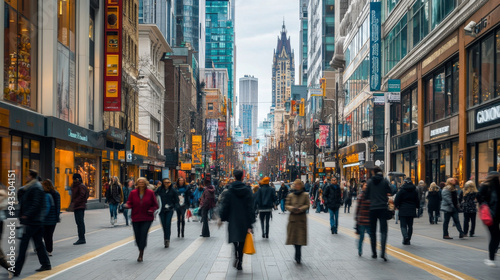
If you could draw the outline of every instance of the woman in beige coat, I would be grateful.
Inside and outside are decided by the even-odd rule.
[[[304,183],[298,178],[294,183],[294,189],[287,197],[285,207],[290,213],[289,218],[289,222],[287,228],[287,236],[286,245],[295,245],[295,260],[299,265],[301,262],[301,246],[307,245],[307,219],[306,212],[309,208],[309,196],[304,190]]]

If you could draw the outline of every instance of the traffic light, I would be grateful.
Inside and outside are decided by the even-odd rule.
[[[305,116],[305,100],[303,97],[301,100],[299,112],[299,116]]]
[[[326,94],[326,80],[325,78],[321,78],[320,81],[320,86],[322,90],[323,96],[327,95]]]

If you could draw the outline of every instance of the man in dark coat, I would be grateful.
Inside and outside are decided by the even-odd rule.
[[[285,206],[286,197],[288,196],[289,191],[287,186],[282,182],[281,186],[278,192],[278,195],[280,200],[280,204],[282,212],[283,213],[286,211]]]
[[[403,238],[403,245],[410,245],[410,241],[412,236],[413,228],[413,223],[414,219],[417,215],[415,210],[420,207],[419,193],[418,193],[414,184],[412,183],[411,178],[407,177],[401,189],[397,194],[394,202],[394,206],[399,210],[399,215],[401,231]]]
[[[269,238],[269,222],[273,208],[275,207],[274,202],[276,201],[276,197],[275,190],[269,186],[270,177],[265,177],[260,182],[261,186],[260,187],[255,195],[255,203],[258,210],[261,223],[262,231],[262,238]],[[265,229],[264,226],[264,219],[265,221]]]
[[[229,237],[229,243],[233,243],[235,248],[235,260],[233,265],[239,270],[242,270],[242,262],[244,242],[247,234],[252,232],[252,225],[255,221],[255,214],[253,206],[254,204],[251,189],[246,186],[242,181],[243,175],[243,171],[235,169],[233,173],[236,180],[224,194],[223,203],[220,212],[221,220],[229,223],[228,227]]]
[[[72,194],[71,201],[71,205],[74,211],[75,221],[77,225],[79,239],[72,245],[86,244],[85,233],[84,213],[86,208],[87,201],[89,193],[88,194],[88,189],[82,182],[82,178],[80,174],[76,173],[73,176],[73,183],[71,187]]]
[[[336,234],[338,233],[338,229],[339,221],[338,223],[339,208],[342,204],[342,200],[340,186],[338,185],[337,178],[333,178],[332,183],[327,185],[324,192],[323,197],[325,201],[326,206],[328,209],[330,215],[330,219],[331,233]]]
[[[38,179],[38,172],[34,170],[29,170],[29,174],[27,179],[28,183],[22,187],[22,194],[19,198],[20,204],[20,223],[24,225],[24,232],[22,237],[18,255],[14,268],[14,276],[19,276],[24,264],[29,243],[29,241],[33,238],[37,253],[38,259],[41,265],[41,267],[35,271],[40,271],[51,270],[51,264],[44,244],[42,240],[43,234],[43,226],[44,218],[42,214],[46,206],[45,203],[45,193]]]

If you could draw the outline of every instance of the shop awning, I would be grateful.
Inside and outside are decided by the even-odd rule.
[[[357,143],[341,149],[339,149],[339,156],[345,156],[356,153],[365,152],[366,150],[366,144],[364,143]]]
[[[358,166],[361,164],[358,162],[355,163],[347,164],[342,167],[345,168],[356,166]]]

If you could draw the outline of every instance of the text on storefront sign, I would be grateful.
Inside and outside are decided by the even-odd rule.
[[[449,126],[445,126],[443,127],[437,128],[430,131],[430,137],[438,136],[442,134],[448,133],[449,131],[450,126],[449,128]]]
[[[88,142],[88,136],[85,136],[83,135],[79,132],[73,132],[69,127],[68,130],[68,136],[75,139]]]
[[[488,107],[476,110],[476,123],[475,128],[480,128],[488,126],[496,123],[500,121],[500,104],[498,103]]]

